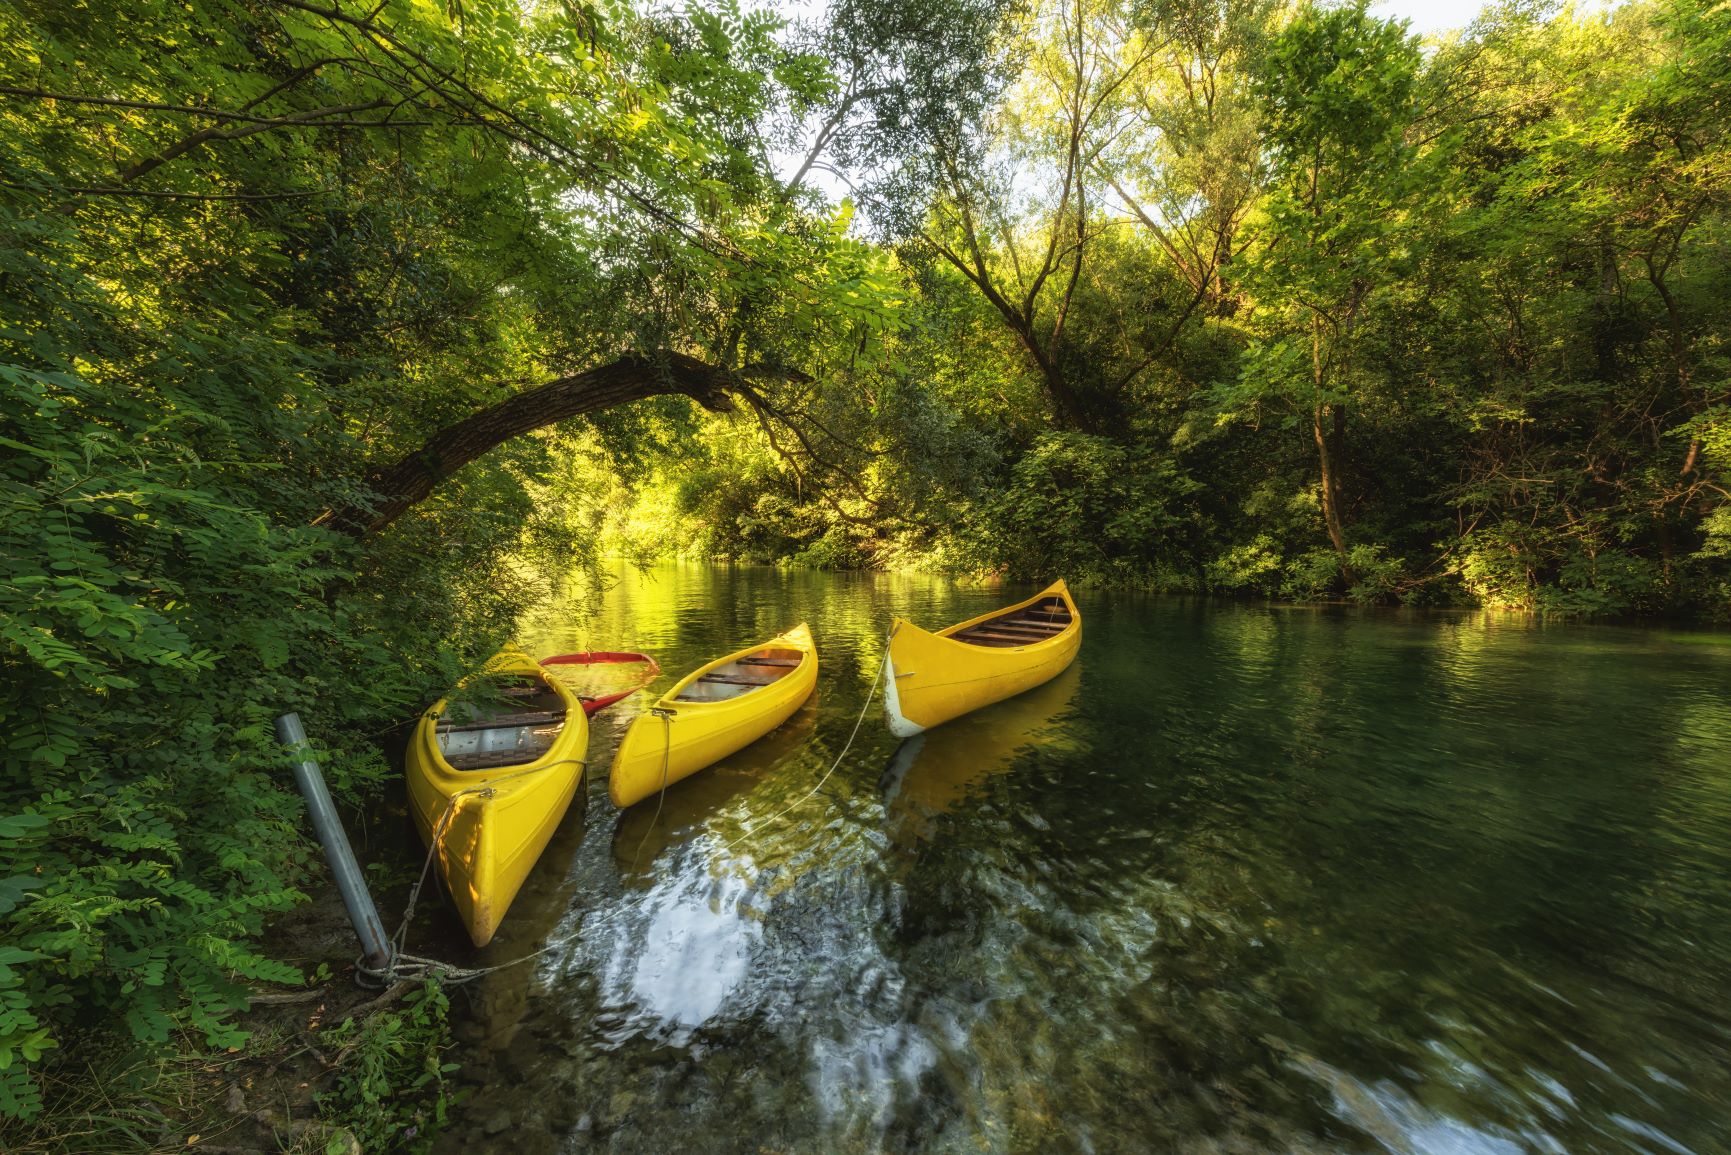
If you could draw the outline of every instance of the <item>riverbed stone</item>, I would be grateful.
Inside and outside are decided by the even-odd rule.
[[[636,1102],[638,1097],[633,1091],[619,1091],[612,1095],[608,1103],[607,1117],[610,1122],[618,1122],[629,1114]]]

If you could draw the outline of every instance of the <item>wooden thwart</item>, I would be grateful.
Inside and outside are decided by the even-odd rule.
[[[1039,639],[1023,634],[1017,634],[1001,632],[983,627],[977,627],[954,636],[960,639],[967,640],[984,639],[1007,642],[1019,645],[1030,644]]]
[[[764,657],[748,657],[738,660],[738,664],[764,666],[794,668],[800,665],[800,659]]]
[[[760,679],[737,675],[711,673],[700,676],[697,680],[701,682],[706,682],[753,686],[765,686],[773,684],[777,679]]]
[[[439,723],[436,730],[441,733],[456,733],[526,726],[541,726],[562,723],[565,719],[564,712],[537,711],[511,714],[504,714],[468,722],[456,723]]]
[[[1045,626],[1024,624],[1012,621],[992,621],[981,624],[978,628],[996,629],[1022,633],[1032,636],[1044,638],[1052,636],[1063,631],[1063,627],[1054,628]]]

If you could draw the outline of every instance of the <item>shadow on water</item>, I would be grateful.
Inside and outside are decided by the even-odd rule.
[[[823,654],[820,696],[774,736],[621,815],[592,774],[587,823],[563,827],[482,962],[553,950],[479,984],[463,1076],[480,1084],[441,1150],[797,1152],[1396,1152],[1405,1155],[1512,1155],[1516,1152],[1725,1152],[1731,1097],[1731,728],[1731,647],[1636,628],[1545,624],[1502,616],[1261,607],[1125,595],[1085,597],[1083,654],[1061,680],[898,745],[871,710],[848,757],[836,764],[874,678],[891,614],[938,626],[1012,600],[1019,590],[963,588],[915,577],[673,567],[626,576],[589,618],[548,609],[521,636],[534,653],[606,647],[653,651],[664,681],[597,719],[589,757],[603,767],[622,728],[683,670],[806,618]]]

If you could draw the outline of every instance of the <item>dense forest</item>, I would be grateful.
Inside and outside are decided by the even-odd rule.
[[[233,1014],[257,984],[301,979],[253,945],[268,920],[302,900],[314,865],[270,734],[273,715],[299,709],[343,798],[364,801],[393,776],[376,740],[495,649],[550,574],[672,554],[830,567],[900,567],[1221,594],[1725,618],[1731,591],[1731,9],[1710,0],[1632,0],[1601,13],[1511,2],[1432,42],[1359,6],[1235,0],[846,0],[796,20],[724,3],[669,7],[575,0],[194,0],[169,6],[23,0],[0,9],[0,668],[0,1119],[42,1118],[65,1064],[166,1046],[241,1046]]]

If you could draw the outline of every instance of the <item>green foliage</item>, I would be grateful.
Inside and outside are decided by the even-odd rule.
[[[1196,486],[1180,475],[1170,461],[1135,454],[1109,439],[1077,433],[1052,433],[1041,435],[1013,467],[1007,486],[980,503],[969,520],[967,536],[973,565],[983,569],[1000,567],[1012,579],[1038,581],[1064,575],[1076,581],[1106,584],[1150,584],[1183,563],[1183,531],[1189,520],[1188,500]]]
[[[0,660],[8,689],[0,708],[8,817],[0,826],[8,878],[0,883],[0,917],[11,958],[0,977],[0,1110],[28,1117],[40,1104],[26,1067],[61,1042],[53,1022],[121,1020],[138,1040],[162,1042],[177,1024],[200,1031],[211,1046],[233,1045],[239,1038],[224,1018],[241,1000],[244,980],[294,981],[297,975],[243,945],[268,916],[299,899],[295,806],[275,780],[268,697],[289,692],[282,606],[311,603],[296,632],[319,633],[332,624],[316,591],[335,574],[327,534],[279,527],[231,499],[193,449],[204,414],[182,408],[171,418],[70,375],[0,367],[5,396],[0,436],[29,450],[8,458],[0,475],[0,551],[9,561],[7,582],[0,583]],[[235,661],[248,670],[239,693],[229,682]],[[223,613],[208,612],[218,590]]]
[[[890,123],[907,159],[895,205],[871,208],[904,236],[904,329],[818,386],[827,438],[816,448],[742,440],[722,475],[667,458],[632,499],[667,511],[683,549],[699,554],[823,564],[903,564],[1290,597],[1508,606],[1545,613],[1729,615],[1731,335],[1721,303],[1731,295],[1731,12],[1714,3],[1625,3],[1606,16],[1496,8],[1467,31],[1426,45],[1362,5],[1272,7],[1247,0],[1212,7],[1036,4],[1008,19],[985,62],[1002,74],[924,126]]]
[[[32,1069],[111,1029],[145,1052],[185,1029],[217,1048],[243,1042],[230,1017],[251,984],[298,978],[250,945],[267,918],[301,899],[315,868],[271,719],[298,709],[343,802],[372,801],[389,775],[377,738],[490,655],[556,572],[593,566],[593,519],[579,494],[543,488],[565,440],[555,432],[518,439],[457,474],[383,534],[358,542],[321,525],[326,511],[371,505],[369,474],[408,455],[453,422],[542,380],[624,353],[688,346],[767,301],[740,351],[769,357],[868,346],[896,323],[886,256],[847,235],[846,214],[789,205],[753,140],[771,105],[819,101],[832,85],[818,58],[784,49],[775,18],[729,5],[646,16],[627,8],[496,2],[302,5],[281,0],[201,0],[96,19],[85,8],[29,4],[0,11],[0,369],[0,736],[0,1118],[42,1109]]]
[[[1386,547],[1380,544],[1356,544],[1349,549],[1344,565],[1350,567],[1355,579],[1347,592],[1352,601],[1368,604],[1397,600],[1403,589],[1404,565],[1400,559],[1386,556]],[[1284,568],[1278,591],[1282,596],[1302,600],[1323,599],[1342,584],[1343,577],[1343,559],[1333,550],[1315,549],[1292,558]]]
[[[349,1130],[364,1150],[415,1153],[429,1150],[457,1097],[446,1079],[459,1065],[443,1061],[449,1042],[447,1023],[449,1003],[440,983],[429,979],[422,988],[407,995],[401,1008],[379,1011],[359,1021],[351,1018],[320,1033],[320,1044],[346,1056],[329,1089],[318,1097],[321,1116]]]

